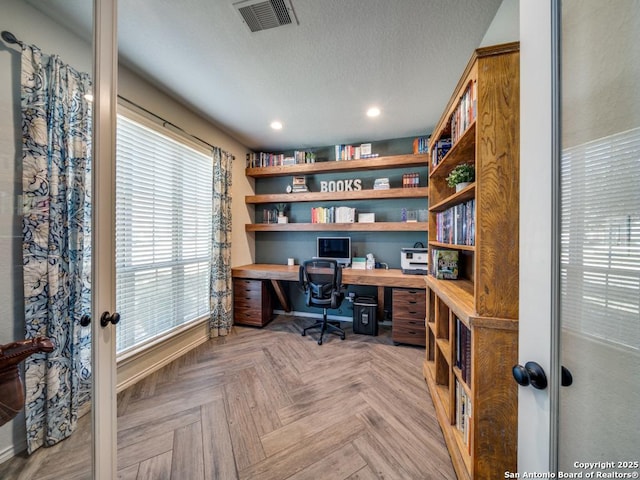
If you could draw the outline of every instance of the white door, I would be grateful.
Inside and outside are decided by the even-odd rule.
[[[115,139],[115,0],[98,0],[86,3],[76,14],[90,26],[94,18],[94,48],[78,41],[78,37],[55,21],[55,4],[44,0],[16,1],[3,3],[2,30],[10,31],[20,41],[40,47],[45,55],[59,55],[61,59],[79,71],[93,73],[93,156],[92,275],[91,335],[92,339],[92,394],[91,415],[81,419],[88,424],[91,417],[92,432],[87,433],[82,422],[77,431],[61,444],[71,445],[77,456],[68,464],[76,475],[101,479],[115,479],[116,402],[115,397],[115,328],[110,322],[103,328],[99,320],[103,312],[113,313],[115,284],[114,265],[113,179]],[[2,79],[0,93],[1,114],[0,193],[1,200],[0,221],[2,228],[2,255],[0,259],[0,277],[3,320],[0,324],[0,344],[24,338],[22,263],[20,216],[21,170],[20,47],[3,42],[1,47]],[[3,460],[9,460],[24,447],[24,417],[20,416],[0,431]],[[21,474],[26,477],[37,470],[39,477],[50,463],[43,467],[41,457],[33,454],[23,466]],[[46,449],[42,448],[35,453],[43,453]]]
[[[116,325],[120,316],[115,311],[115,138],[116,130],[117,55],[116,14],[117,0],[94,0],[94,135],[93,142],[94,152],[93,181],[94,208],[93,213],[93,296],[92,300],[93,318],[92,335],[93,392],[93,478],[100,480],[115,479],[117,470],[116,449],[117,436],[116,409]]]
[[[577,0],[539,2],[526,0],[520,3],[522,101],[521,106],[521,176],[520,365],[535,361],[546,374],[550,385],[546,388],[519,387],[519,473],[566,472],[580,478],[606,478],[615,472],[616,478],[638,478],[640,415],[635,407],[640,399],[639,376],[640,354],[640,95],[636,87],[640,77],[640,0],[622,0],[611,3]]]

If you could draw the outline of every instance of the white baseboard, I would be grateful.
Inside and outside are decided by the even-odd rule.
[[[193,349],[209,340],[209,328],[207,322],[202,322],[169,338],[118,362],[117,381],[117,393],[133,385],[147,376],[172,362]]]
[[[23,439],[19,444],[15,445],[11,445],[5,448],[4,450],[0,451],[0,464],[4,463],[27,449],[26,439]]]

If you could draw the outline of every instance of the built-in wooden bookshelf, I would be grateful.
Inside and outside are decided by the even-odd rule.
[[[363,171],[412,167],[428,167],[428,154],[406,154],[353,160],[333,161],[247,168],[246,175],[257,179],[271,177],[333,173],[338,172]],[[264,204],[339,201],[349,201],[370,200],[374,201],[415,198],[424,199],[426,210],[429,187],[414,187],[412,188],[394,188],[379,190],[369,189],[327,192],[298,192],[251,195],[245,196],[245,203],[255,205]],[[429,222],[377,222],[369,223],[315,223],[303,222],[281,223],[254,223],[245,225],[245,231],[250,232],[316,231],[325,231],[418,232],[426,232]]]
[[[504,471],[516,471],[517,449],[517,386],[511,377],[511,367],[517,363],[518,317],[519,115],[519,44],[512,43],[475,50],[430,140],[431,147],[450,136],[452,118],[467,115],[460,124],[465,125],[447,153],[435,164],[430,161],[428,250],[439,249],[457,250],[459,257],[459,278],[455,280],[440,280],[431,275],[426,276],[427,300],[426,354],[423,370],[458,478],[463,479],[491,479],[504,477]],[[475,200],[473,222],[475,234],[468,246],[436,240],[438,213]],[[476,182],[457,193],[447,185],[446,178],[451,170],[462,163],[475,164]],[[461,326],[465,329],[466,346],[461,346]],[[462,108],[460,102],[468,88],[471,92]],[[462,356],[461,348],[470,349]]]

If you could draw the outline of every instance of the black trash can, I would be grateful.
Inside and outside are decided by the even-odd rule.
[[[361,334],[377,336],[378,332],[377,311],[377,301],[375,297],[363,296],[354,298],[353,319],[353,332],[356,334]]]

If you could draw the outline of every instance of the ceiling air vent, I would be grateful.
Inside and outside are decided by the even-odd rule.
[[[292,6],[289,0],[245,0],[232,4],[239,13],[251,32],[255,32],[272,28],[288,25],[294,25],[298,23]]]

